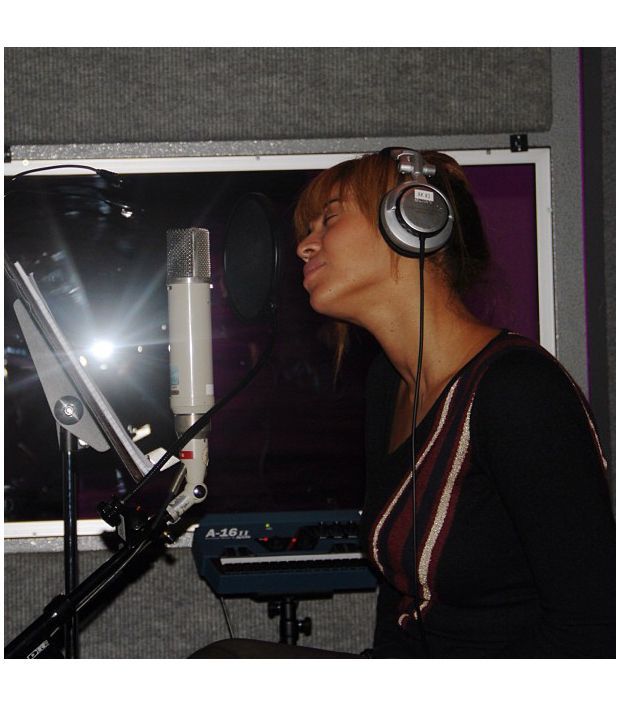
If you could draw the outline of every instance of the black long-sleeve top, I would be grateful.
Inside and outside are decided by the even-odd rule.
[[[416,482],[417,592],[413,580],[411,439],[390,455],[387,450],[399,376],[384,356],[377,359],[369,374],[367,424],[367,494],[362,521],[368,554],[380,577],[374,657],[606,658],[615,656],[615,532],[605,471],[606,466],[587,402],[567,373],[554,358],[533,342],[504,330],[453,378],[416,430]],[[420,603],[421,631],[414,606],[416,598]]]

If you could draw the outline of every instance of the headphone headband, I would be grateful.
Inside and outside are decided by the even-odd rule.
[[[436,167],[425,162],[422,153],[408,148],[393,147],[382,150],[381,154],[389,154],[390,158],[396,161],[399,174],[410,174],[410,179],[402,182],[383,196],[380,208],[379,220],[384,237],[390,246],[400,254],[406,256],[418,257],[423,250],[426,254],[432,254],[446,245],[450,236],[454,219],[451,204],[443,193],[435,186],[428,184],[427,177],[436,174]]]
[[[411,174],[414,180],[421,177],[434,176],[436,172],[436,166],[424,162],[423,156],[421,152],[412,150],[407,148],[395,147],[397,148],[388,148],[381,151],[389,153],[390,157],[398,163],[398,171],[402,174]]]

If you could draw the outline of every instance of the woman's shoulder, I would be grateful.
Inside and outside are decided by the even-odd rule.
[[[559,424],[586,420],[586,425],[595,428],[591,410],[583,392],[567,370],[553,355],[536,342],[518,335],[507,333],[504,337],[504,342],[489,358],[477,386],[475,397],[475,414],[479,422],[493,426],[503,421],[505,424],[534,423],[557,428]]]
[[[512,390],[520,397],[529,392],[536,395],[548,393],[552,391],[560,391],[581,397],[582,393],[575,381],[559,361],[536,341],[508,331],[503,331],[491,344],[487,352],[484,368],[479,387],[481,392],[497,390],[506,393]]]
[[[492,358],[481,376],[473,397],[471,412],[471,438],[478,460],[491,471],[507,494],[520,487],[524,492],[531,482],[538,487],[545,482],[556,488],[570,476],[580,482],[588,477],[595,480],[598,496],[607,497],[607,486],[604,480],[607,464],[591,409],[583,393],[567,371],[556,358],[536,343],[514,337],[514,343]]]

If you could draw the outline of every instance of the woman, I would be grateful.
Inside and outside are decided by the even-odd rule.
[[[362,527],[368,555],[380,578],[373,657],[532,657],[614,657],[614,525],[605,476],[606,465],[586,401],[559,363],[532,341],[482,323],[469,312],[460,296],[482,275],[489,256],[478,212],[462,170],[454,160],[437,152],[421,153],[429,174],[427,182],[445,195],[452,207],[453,227],[446,245],[426,257],[410,256],[380,227],[378,214],[385,194],[412,176],[399,173],[394,151],[386,150],[338,165],[320,174],[303,193],[295,213],[299,257],[305,262],[303,283],[315,311],[336,319],[339,332],[338,365],[346,345],[346,324],[362,326],[376,338],[383,352],[370,369],[367,398],[367,488]],[[424,264],[423,355],[419,359],[421,283],[421,260]],[[412,442],[415,446],[415,483],[412,479]]]

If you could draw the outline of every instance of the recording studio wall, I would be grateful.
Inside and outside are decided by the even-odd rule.
[[[604,432],[614,469],[615,458],[615,49],[521,48],[5,48],[5,160],[147,156],[194,156],[369,151],[390,144],[414,144],[420,148],[467,149],[508,148],[510,134],[528,134],[529,145],[551,148],[557,353],[560,359],[590,395]],[[188,549],[176,549],[126,586],[84,632],[84,657],[183,657],[189,650],[226,635],[218,603],[195,574]],[[5,554],[5,637],[7,641],[34,619],[47,600],[62,590],[62,554],[10,551]],[[302,642],[329,648],[360,649],[368,645],[372,627],[373,595],[339,595],[336,601],[315,601],[299,612],[315,619],[315,636]],[[243,635],[276,640],[276,625],[266,618],[266,606],[241,599],[232,606],[233,619]],[[581,131],[584,124],[598,138],[600,161],[583,172],[579,145],[592,143]],[[588,81],[601,108],[589,121],[581,119],[582,91]],[[583,187],[586,180],[598,186],[599,220],[586,218],[592,202]],[[100,550],[83,554],[83,576],[105,559]],[[596,53],[594,62],[584,61],[586,51]],[[590,242],[584,242],[584,223],[588,224]],[[164,639],[173,640],[174,646],[166,649]],[[589,288],[598,275],[597,288]]]
[[[434,135],[546,131],[551,125],[551,52],[546,48],[237,48],[34,48],[5,49],[5,142],[12,145],[117,142],[162,142],[305,139],[427,134]]]

